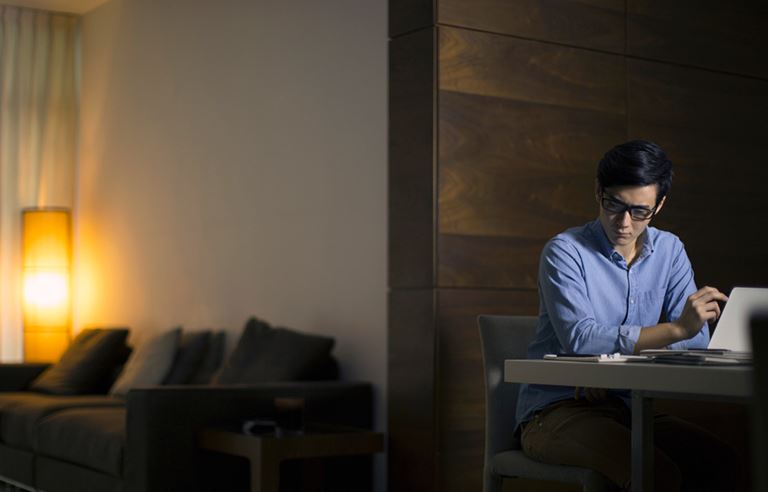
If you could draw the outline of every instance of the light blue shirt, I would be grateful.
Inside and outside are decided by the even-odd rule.
[[[643,234],[641,250],[630,267],[609,242],[599,221],[595,220],[583,226],[572,228],[558,235],[546,244],[541,254],[538,280],[540,304],[536,338],[528,348],[528,359],[540,359],[547,353],[609,354],[613,353],[632,354],[642,328],[679,319],[688,296],[697,290],[691,265],[681,241],[673,234],[648,226]],[[517,423],[526,422],[537,411],[556,401],[573,398],[573,387],[533,385],[523,384],[520,389],[517,410]],[[692,338],[672,344],[670,349],[705,348],[709,341],[709,330],[705,328]],[[616,392],[625,398],[627,392]]]

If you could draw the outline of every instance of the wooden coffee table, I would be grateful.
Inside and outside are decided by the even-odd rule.
[[[301,435],[277,436],[273,433],[251,435],[236,431],[212,428],[201,431],[198,442],[201,449],[247,458],[250,462],[251,492],[278,492],[280,483],[280,463],[286,460],[372,454],[383,451],[384,441],[382,433],[361,429],[337,426],[312,425]]]

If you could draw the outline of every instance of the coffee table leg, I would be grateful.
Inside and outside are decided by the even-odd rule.
[[[653,436],[653,399],[645,396],[642,391],[632,391],[632,426],[631,431],[632,479],[631,488],[632,492],[648,492],[653,491],[653,453],[654,449]]]
[[[280,468],[280,462],[273,459],[269,459],[263,455],[250,457],[251,471],[251,492],[279,492]]]

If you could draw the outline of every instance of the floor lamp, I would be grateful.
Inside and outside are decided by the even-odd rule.
[[[69,209],[45,207],[46,208],[27,208],[22,211],[22,263],[24,342],[24,360],[30,362],[53,362],[58,360],[70,341],[71,310],[71,222]]]

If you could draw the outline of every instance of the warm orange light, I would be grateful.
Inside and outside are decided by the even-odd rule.
[[[67,303],[68,299],[68,280],[66,274],[51,272],[41,272],[37,273],[30,273],[24,277],[24,296],[25,302],[37,309],[55,308]]]
[[[66,348],[69,342],[71,317],[70,281],[71,259],[71,233],[69,212],[65,209],[38,208],[24,210],[22,214],[23,240],[22,250],[24,333],[24,357],[26,361],[54,362]]]

